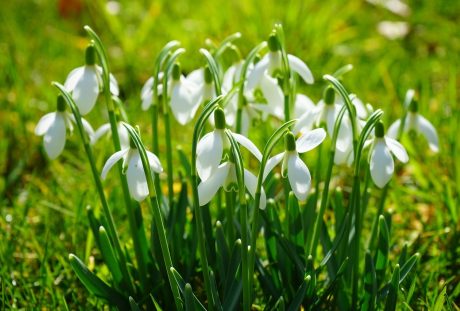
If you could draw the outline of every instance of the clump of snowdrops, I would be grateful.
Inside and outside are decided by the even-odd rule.
[[[56,112],[47,114],[38,122],[35,133],[44,136],[44,149],[49,158],[55,159],[62,153],[69,133],[76,127],[86,154],[100,202],[89,202],[88,219],[97,246],[110,275],[97,275],[74,254],[68,255],[71,266],[90,294],[121,310],[155,309],[160,310],[241,310],[356,309],[371,310],[376,308],[395,309],[398,301],[409,303],[414,289],[414,272],[419,254],[410,255],[407,245],[390,259],[391,237],[391,213],[385,212],[385,202],[391,178],[410,158],[398,140],[408,132],[415,140],[424,135],[433,153],[439,150],[436,130],[418,111],[416,94],[409,89],[404,100],[404,113],[386,130],[382,120],[383,111],[363,102],[343,86],[343,77],[352,67],[348,64],[331,75],[324,75],[325,86],[323,96],[316,105],[307,95],[298,92],[299,86],[314,84],[314,76],[304,61],[286,51],[282,26],[276,25],[267,40],[256,46],[244,58],[236,44],[239,33],[230,36],[210,49],[200,49],[204,66],[184,76],[179,61],[185,51],[176,40],[167,43],[156,58],[151,76],[141,90],[139,107],[151,114],[151,128],[139,128],[128,123],[115,77],[110,74],[108,58],[101,40],[89,26],[84,27],[91,40],[85,52],[85,65],[70,72],[64,84],[53,82],[58,91]],[[95,131],[82,116],[91,113],[100,95],[104,98],[109,120]],[[113,151],[102,168],[96,165],[94,150],[99,152],[98,143],[104,135],[111,135]],[[116,228],[125,220],[112,217],[112,209],[126,207],[131,241],[121,241]],[[117,179],[124,198],[114,202],[108,202],[104,185],[105,179]],[[190,136],[191,154],[174,147],[174,132],[194,129]],[[151,131],[153,139],[151,145],[140,138],[143,131]],[[146,224],[142,211],[151,213],[152,223]],[[225,55],[231,56],[232,65],[223,61]],[[159,143],[164,138],[166,150],[160,150]],[[314,157],[304,158],[303,153],[317,153]],[[260,139],[262,128],[266,136],[265,142]],[[247,135],[259,139],[255,144]],[[312,174],[307,166],[315,167]],[[382,190],[372,191],[373,185]],[[402,186],[395,180],[394,187]]]

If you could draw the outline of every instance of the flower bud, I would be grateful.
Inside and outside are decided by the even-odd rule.
[[[85,64],[90,66],[95,64],[96,52],[94,45],[90,44],[86,49],[85,54]]]
[[[214,116],[215,128],[218,129],[225,129],[226,125],[225,115],[223,110],[221,108],[217,108],[214,112]]]
[[[285,139],[285,150],[288,151],[294,151],[296,150],[296,146],[295,137],[293,133],[291,132],[287,132],[284,137]]]
[[[67,110],[66,109],[66,103],[64,98],[61,94],[57,96],[57,111],[60,112]]]
[[[206,84],[211,84],[212,82],[213,81],[211,72],[208,66],[205,66],[204,69],[204,80]]]
[[[331,105],[334,104],[335,98],[335,92],[332,86],[328,86],[325,90],[323,95],[325,104],[327,105]]]
[[[277,37],[275,33],[271,33],[267,41],[268,47],[271,52],[275,52],[281,50],[280,45],[280,44]]]
[[[179,63],[175,63],[173,66],[172,71],[172,76],[173,80],[177,81],[180,80],[181,72],[181,68]]]
[[[383,138],[384,136],[384,125],[382,121],[378,121],[375,126],[375,130],[374,128],[376,138]]]

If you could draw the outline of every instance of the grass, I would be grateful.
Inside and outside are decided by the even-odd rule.
[[[89,232],[85,209],[97,200],[83,152],[75,134],[68,140],[64,154],[56,161],[48,161],[42,149],[41,139],[33,134],[34,127],[41,115],[53,109],[57,92],[49,83],[55,80],[63,82],[69,70],[83,64],[83,51],[88,41],[81,26],[89,24],[96,30],[108,48],[111,68],[120,83],[130,119],[140,125],[145,141],[150,141],[149,118],[140,112],[139,92],[143,83],[152,72],[155,56],[167,41],[177,38],[188,51],[182,58],[183,69],[188,72],[204,64],[204,58],[197,52],[208,37],[217,42],[232,33],[239,31],[244,35],[238,43],[244,54],[266,37],[275,22],[283,22],[288,50],[308,63],[318,83],[304,90],[312,99],[319,100],[324,84],[320,77],[348,63],[354,64],[354,70],[346,76],[345,86],[364,100],[386,111],[384,118],[386,125],[399,116],[406,89],[413,88],[419,92],[421,113],[429,118],[439,132],[441,152],[437,155],[426,152],[426,143],[407,136],[404,141],[411,158],[410,163],[393,183],[405,186],[392,188],[385,209],[393,212],[391,252],[398,254],[406,241],[411,251],[421,253],[414,296],[409,305],[398,308],[431,309],[437,304],[460,301],[459,262],[460,149],[458,141],[460,126],[460,107],[458,103],[460,39],[460,26],[457,21],[460,4],[447,0],[437,1],[409,2],[412,12],[407,18],[399,17],[382,8],[360,1],[295,1],[287,3],[276,2],[264,4],[262,9],[257,1],[234,2],[230,1],[199,2],[171,1],[120,1],[121,9],[118,15],[107,14],[103,0],[87,1],[79,13],[65,17],[60,14],[54,1],[18,1],[2,2],[0,13],[0,138],[0,271],[2,308],[86,309],[102,307],[103,303],[90,296],[75,276],[68,262],[68,253],[75,253],[103,276],[108,274]],[[383,20],[406,20],[410,26],[410,32],[403,40],[390,41],[376,31],[377,23]],[[122,239],[129,236],[124,209],[113,210]],[[192,138],[187,131],[176,131],[175,143],[188,150]],[[97,163],[100,168],[112,150],[107,143],[97,154]],[[111,184],[109,199],[113,203],[122,193]],[[95,113],[88,118],[94,124],[101,125],[101,118],[94,118]],[[380,194],[375,188],[372,193],[378,198]],[[166,148],[160,140],[161,151]]]

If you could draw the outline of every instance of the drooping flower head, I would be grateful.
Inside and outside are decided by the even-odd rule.
[[[405,119],[404,125],[403,132],[408,132],[413,131],[424,136],[429,144],[429,148],[434,152],[439,152],[439,139],[436,130],[432,124],[425,118],[418,113],[418,103],[415,99],[410,104],[408,113]],[[389,127],[388,132],[388,136],[394,139],[396,139],[401,126],[401,120],[397,120]]]
[[[225,133],[226,124],[224,111],[220,108],[219,108],[214,111],[214,117],[215,129],[202,137],[197,146],[197,161],[196,165],[198,174],[201,180],[207,180],[218,168],[222,160],[224,153],[224,149],[228,149],[230,145],[228,138]],[[232,134],[236,141],[250,151],[259,161],[262,159],[262,155],[256,146],[246,137],[240,134],[232,133]]]
[[[104,181],[110,169],[121,159],[123,159],[123,170],[126,174],[127,178],[129,192],[133,199],[139,202],[143,201],[149,194],[149,191],[147,181],[142,162],[139,152],[134,143],[131,140],[130,146],[115,153],[107,160],[102,170],[101,176]],[[157,156],[151,152],[146,151],[148,161],[152,172],[161,173],[163,170],[162,166]]]
[[[313,149],[323,142],[326,136],[326,132],[321,128],[305,133],[296,140],[294,134],[290,132],[285,134],[285,151],[270,158],[267,162],[264,172],[263,178],[265,179],[273,168],[282,161],[282,176],[288,178],[291,188],[298,200],[305,201],[311,186],[311,176],[308,168],[299,156],[299,154],[307,152]]]
[[[90,43],[85,52],[85,65],[72,70],[66,78],[65,85],[66,90],[71,93],[81,115],[86,115],[92,110],[96,102],[98,96],[103,87],[102,74],[102,68],[96,65],[96,54],[95,47]],[[118,96],[119,92],[118,84],[113,75],[110,73],[110,91],[113,95]]]
[[[394,172],[394,161],[391,153],[402,162],[406,163],[409,159],[406,151],[400,143],[389,137],[384,135],[384,127],[382,122],[378,122],[375,127],[375,137],[372,142],[372,147],[369,160],[371,177],[374,182],[379,188],[383,188],[390,180]]]
[[[68,129],[71,133],[73,130],[72,122],[75,122],[73,115],[66,111],[66,104],[62,95],[58,95],[57,100],[57,111],[44,115],[39,121],[35,129],[35,134],[39,136],[44,136],[43,142],[45,150],[50,159],[55,159],[61,154],[65,146]],[[82,118],[82,123],[85,130],[90,138],[95,134],[90,124]]]

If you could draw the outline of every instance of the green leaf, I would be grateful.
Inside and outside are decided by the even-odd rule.
[[[365,259],[365,263],[364,286],[364,293],[363,302],[361,307],[363,311],[370,311],[374,310],[376,302],[377,289],[376,276],[375,268],[373,262],[370,252],[366,252]]]
[[[188,311],[193,311],[195,310],[195,306],[192,288],[190,284],[186,282],[185,287],[184,297],[185,301],[185,310]]]
[[[105,228],[103,226],[99,226],[99,231],[100,249],[108,268],[113,278],[115,284],[117,288],[122,289],[123,285],[122,282],[123,278],[119,263],[116,257]]]
[[[140,308],[139,307],[133,298],[134,297],[129,296],[129,302],[131,310],[132,311],[140,311]]]
[[[311,280],[311,276],[307,275],[298,289],[291,303],[288,308],[288,311],[294,311],[299,310],[302,303],[305,298],[307,289],[308,288],[310,287]]]
[[[399,288],[400,274],[400,269],[399,264],[397,264],[394,270],[392,278],[390,285],[389,291],[385,306],[385,311],[393,311],[396,309],[396,305],[397,301]]]
[[[186,283],[183,279],[179,272],[172,267],[170,269],[173,275],[177,285],[181,293],[181,294],[185,296],[185,289]],[[198,299],[192,291],[193,302],[194,300],[194,306],[195,310],[200,310],[207,311]]]
[[[129,308],[128,300],[120,293],[110,287],[98,277],[88,269],[84,263],[76,256],[73,254],[69,254],[69,260],[71,265],[77,276],[90,293],[94,294],[96,296],[106,300],[108,303],[116,305],[120,310],[125,310]]]
[[[377,284],[378,286],[382,283],[385,273],[388,260],[389,246],[389,233],[386,221],[383,215],[379,215],[379,230],[378,237],[377,252],[375,256],[375,267],[377,279]]]

